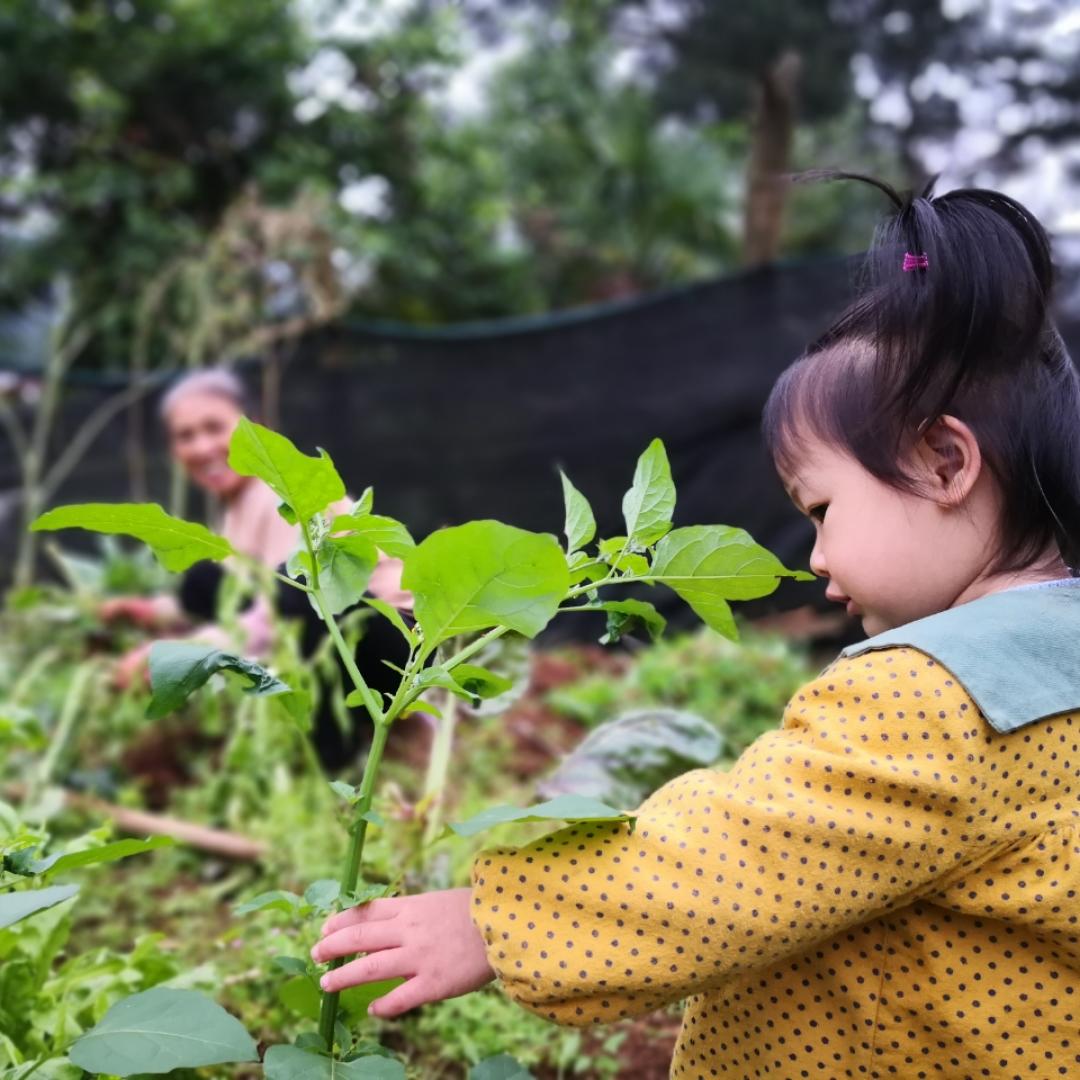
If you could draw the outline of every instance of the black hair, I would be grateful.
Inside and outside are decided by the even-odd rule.
[[[1049,314],[1053,275],[1049,239],[1037,219],[1020,203],[995,191],[970,188],[932,196],[933,180],[921,194],[902,195],[885,182],[851,172],[815,172],[796,179],[850,179],[875,185],[893,201],[895,211],[879,225],[863,263],[859,296],[779,379],[764,411],[764,433],[778,470],[794,474],[807,435],[845,451],[876,477],[898,489],[917,490],[901,462],[929,424],[947,414],[970,426],[1001,493],[1004,509],[996,571],[1025,569],[1055,545],[1068,566],[1080,565],[1080,377]]]

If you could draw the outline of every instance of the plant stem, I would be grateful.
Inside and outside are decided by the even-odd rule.
[[[506,627],[497,627],[490,630],[448,659],[442,666],[447,670],[451,670],[484,648],[491,642],[509,632],[510,628]]]
[[[423,799],[427,805],[427,818],[422,842],[425,846],[436,840],[441,822],[443,802],[451,755],[457,718],[457,699],[447,691],[441,708],[442,716],[437,721],[423,791]]]
[[[305,522],[303,532],[311,563],[311,592],[337,651],[363,701],[374,725],[373,740],[365,764],[350,831],[351,838],[347,857],[340,881],[340,892],[343,897],[354,893],[359,877],[368,822],[365,816],[370,810],[377,776],[391,724],[408,702],[415,674],[425,660],[417,649],[411,654],[395,696],[384,713],[358,670],[355,659],[326,603],[318,581],[318,573],[308,528]],[[320,1005],[319,1032],[328,1047],[332,1049],[338,1008],[338,993],[322,992]],[[330,963],[330,969],[340,966],[344,961],[339,959]]]
[[[98,667],[95,661],[85,661],[75,669],[64,700],[56,727],[50,739],[48,748],[26,791],[25,806],[32,808],[51,778],[62,753],[66,748],[80,712],[86,686]]]
[[[383,718],[383,713],[375,696],[367,685],[356,664],[354,656],[344,640],[335,618],[329,611],[320,587],[317,561],[311,538],[310,527],[306,521],[301,523],[301,528],[310,563],[310,591],[316,602],[319,613],[327,627],[329,634],[356,689],[360,692],[364,705],[376,727]]]
[[[368,822],[363,816],[370,810],[375,782],[389,730],[389,722],[376,722],[373,741],[366,761],[353,823],[350,829],[351,839],[346,863],[340,880],[341,894],[345,896],[354,892],[358,880]],[[338,993],[322,992],[318,1030],[329,1049],[333,1047],[338,1005]],[[331,970],[344,964],[344,959],[337,959],[329,965]]]
[[[631,584],[647,579],[642,577],[624,577],[613,574],[596,582],[587,583],[570,588],[566,595],[566,599],[572,599],[604,586],[615,583]]]

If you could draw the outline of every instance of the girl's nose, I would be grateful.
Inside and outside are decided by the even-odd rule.
[[[812,572],[819,577],[828,577],[828,572],[826,563],[819,536],[815,542],[813,550],[810,557],[809,565]]]

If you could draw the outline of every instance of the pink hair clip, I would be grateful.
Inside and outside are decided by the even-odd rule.
[[[929,265],[928,257],[925,253],[915,254],[908,252],[904,256],[902,267],[904,272],[909,272],[920,269],[924,270],[928,269]]]

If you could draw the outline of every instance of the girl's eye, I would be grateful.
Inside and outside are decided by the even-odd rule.
[[[809,517],[814,520],[819,522],[823,522],[828,508],[828,503],[822,503],[809,508],[807,512]]]

